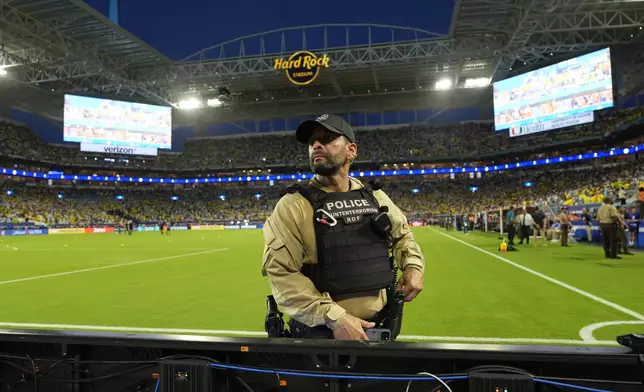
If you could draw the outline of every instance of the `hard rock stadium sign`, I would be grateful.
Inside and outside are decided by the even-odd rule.
[[[313,82],[319,74],[322,67],[329,68],[329,58],[326,54],[320,57],[311,52],[305,51],[299,51],[290,56],[288,60],[281,58],[275,58],[274,70],[284,70],[287,77],[291,82],[297,85],[307,85]]]

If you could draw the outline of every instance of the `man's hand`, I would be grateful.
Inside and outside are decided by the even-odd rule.
[[[402,292],[405,296],[405,302],[409,302],[413,300],[423,289],[423,273],[417,269],[409,267],[410,268],[405,269],[401,278],[398,280],[396,290],[398,292]]]
[[[353,316],[348,313],[343,314],[334,324],[333,329],[334,338],[338,340],[369,340],[364,330],[365,329],[375,327],[375,323],[366,321]]]

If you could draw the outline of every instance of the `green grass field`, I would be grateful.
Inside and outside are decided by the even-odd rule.
[[[39,237],[0,237],[0,328],[68,329],[214,335],[239,335],[262,336],[268,282],[260,274],[263,241],[260,229],[235,231],[175,232],[169,238],[156,233],[72,235],[55,235]],[[402,338],[410,340],[497,343],[611,345],[618,334],[644,331],[644,254],[640,253],[621,260],[606,260],[600,247],[575,244],[566,249],[552,243],[520,247],[520,252],[500,253],[496,251],[499,243],[496,235],[476,233],[468,235],[429,228],[417,228],[414,232],[426,258],[425,290],[417,299],[406,305]]]

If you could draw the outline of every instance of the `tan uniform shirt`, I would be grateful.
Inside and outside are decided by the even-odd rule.
[[[368,319],[384,307],[386,300],[386,290],[382,290],[379,296],[351,298],[336,302],[330,297],[329,293],[320,293],[311,280],[299,272],[305,263],[317,264],[317,252],[315,232],[313,224],[313,209],[309,202],[299,193],[284,195],[278,202],[272,214],[267,220],[263,229],[265,244],[262,265],[262,275],[268,277],[273,295],[278,305],[283,312],[298,321],[309,326],[327,325],[338,319],[346,312],[362,319]],[[380,205],[389,207],[388,215],[392,223],[392,234],[394,241],[393,253],[400,268],[412,267],[424,272],[424,258],[404,214],[381,189],[373,192],[374,196]],[[355,178],[350,178],[350,190],[363,189],[363,184]],[[330,192],[314,178],[309,184],[326,192]]]
[[[603,204],[599,209],[597,214],[598,220],[600,224],[611,224],[616,222],[617,218],[617,212],[616,208],[612,205],[608,204]]]
[[[560,218],[560,224],[563,225],[569,225],[570,223],[568,219],[568,216],[566,212],[562,212],[560,215],[559,220]]]

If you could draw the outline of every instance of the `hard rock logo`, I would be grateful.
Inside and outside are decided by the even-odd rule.
[[[306,51],[299,51],[290,56],[288,60],[280,58],[276,58],[274,64],[274,70],[284,70],[288,79],[293,83],[297,85],[307,85],[313,82],[319,74],[322,67],[328,68],[330,59],[327,55],[319,57],[313,53]]]

